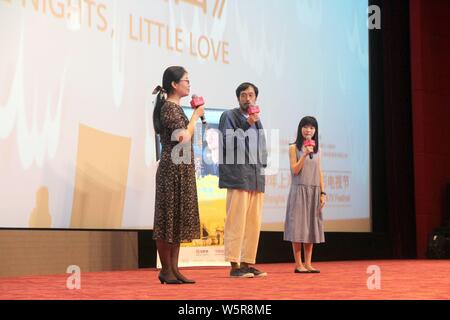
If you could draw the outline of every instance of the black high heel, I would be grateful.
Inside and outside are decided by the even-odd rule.
[[[178,280],[182,282],[180,283],[189,284],[194,284],[197,282],[194,280],[185,278],[177,277]]]
[[[162,284],[166,283],[167,284],[179,284],[183,283],[181,281],[177,279],[172,279],[174,280],[167,279],[160,273],[158,276],[159,280],[161,283]]]

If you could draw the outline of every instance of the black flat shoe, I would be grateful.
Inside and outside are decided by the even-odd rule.
[[[320,273],[320,270],[317,270],[313,269],[315,270],[309,269],[308,268],[308,273]]]
[[[311,269],[311,268],[305,265],[305,267],[308,271],[310,273],[320,273],[320,270],[315,269]]]
[[[294,271],[294,273],[310,273],[310,271],[308,270],[300,270],[296,268]]]

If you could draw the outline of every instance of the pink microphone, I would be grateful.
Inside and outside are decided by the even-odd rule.
[[[195,109],[199,107],[204,105],[205,103],[203,97],[199,96],[195,94],[193,94],[192,97],[190,104],[193,109]],[[206,120],[204,116],[201,116],[201,120],[203,124],[207,124]]]
[[[315,147],[316,144],[314,140],[311,139],[311,136],[307,136],[306,139],[303,144],[304,147]],[[310,160],[311,159],[313,158],[313,153],[309,153]]]
[[[256,113],[260,113],[260,109],[259,106],[255,105],[251,105],[249,106],[247,111],[249,115],[255,114]]]

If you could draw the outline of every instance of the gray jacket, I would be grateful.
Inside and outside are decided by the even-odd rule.
[[[266,141],[261,121],[256,122],[254,126],[249,125],[245,116],[241,113],[239,107],[225,112],[220,116],[219,129],[222,135],[220,152],[219,177],[219,188],[237,189],[250,191],[265,192],[265,177],[262,173],[263,168],[267,167],[267,154]]]

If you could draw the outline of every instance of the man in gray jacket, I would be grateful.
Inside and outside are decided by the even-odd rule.
[[[267,163],[267,157],[266,142],[262,124],[260,120],[259,112],[255,112],[254,108],[258,95],[258,89],[253,83],[243,83],[236,90],[236,94],[240,107],[226,111],[221,115],[219,129],[222,133],[221,146],[221,154],[219,168],[219,187],[227,189],[226,209],[227,213],[224,238],[225,248],[225,260],[231,263],[230,277],[264,277],[268,274],[249,266],[255,263],[261,225],[261,216],[265,186],[265,177],[263,171]]]

